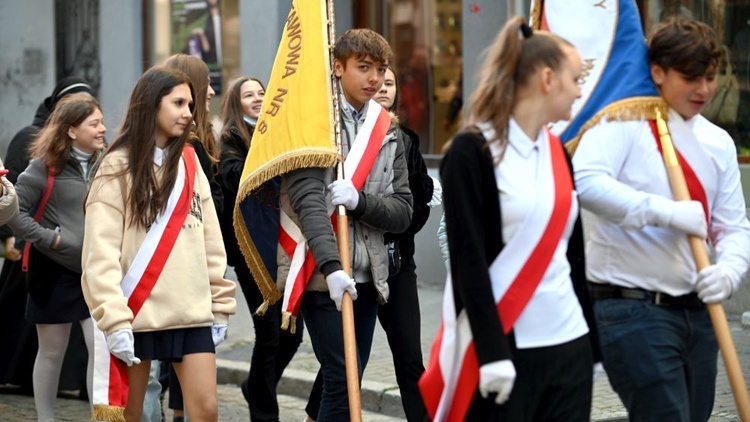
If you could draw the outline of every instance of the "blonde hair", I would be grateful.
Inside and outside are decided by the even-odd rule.
[[[487,139],[487,142],[498,142],[503,149],[507,143],[509,121],[514,104],[517,87],[525,85],[538,68],[545,67],[557,70],[565,60],[564,45],[573,47],[569,42],[546,31],[531,31],[523,17],[517,16],[510,19],[499,33],[490,47],[480,73],[479,82],[469,100],[469,113],[465,130],[475,130],[477,123],[489,122],[495,133],[495,139]]]

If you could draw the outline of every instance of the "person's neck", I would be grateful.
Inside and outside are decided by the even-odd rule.
[[[340,91],[342,94],[341,98],[346,102],[344,103],[354,109],[357,113],[360,113],[364,107],[365,103],[357,104],[357,102],[350,99],[349,96],[343,88],[343,86],[339,79],[339,87]]]
[[[547,122],[538,104],[528,100],[520,100],[513,108],[511,114],[520,128],[532,141],[536,140],[540,132]]]

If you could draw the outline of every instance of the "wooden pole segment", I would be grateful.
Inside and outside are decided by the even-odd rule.
[[[741,420],[745,422],[750,422],[750,398],[740,364],[735,346],[726,317],[724,309],[721,303],[706,304],[708,310],[725,365],[734,397]],[[687,201],[691,199],[685,178],[677,157],[667,125],[657,107],[656,112],[656,123],[662,147],[664,161],[674,200],[679,201]],[[691,235],[688,239],[696,266],[698,272],[711,264],[702,239]]]

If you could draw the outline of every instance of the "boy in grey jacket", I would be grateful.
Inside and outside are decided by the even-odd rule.
[[[334,180],[334,169],[310,168],[293,171],[282,176],[281,207],[301,229],[317,265],[315,274],[311,277],[302,300],[301,313],[309,332],[324,381],[324,391],[318,419],[328,421],[349,420],[341,314],[340,307],[344,291],[349,291],[354,300],[354,315],[360,378],[368,359],[379,304],[388,300],[388,256],[383,238],[385,232],[400,233],[409,227],[412,213],[412,199],[408,184],[408,175],[403,144],[397,139],[392,127],[381,142],[377,157],[361,190],[356,189],[351,180]],[[341,117],[344,157],[348,154],[372,107],[381,107],[371,99],[381,87],[392,52],[386,40],[378,34],[368,29],[354,29],[342,34],[334,48],[334,69],[341,91]],[[343,269],[331,223],[328,201],[335,205],[343,205],[348,211],[353,280]],[[289,272],[291,258],[280,250],[278,280],[283,283]]]

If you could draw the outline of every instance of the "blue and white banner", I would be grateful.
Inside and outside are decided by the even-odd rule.
[[[657,90],[651,78],[644,33],[635,0],[572,1],[568,0],[532,0],[531,11],[531,24],[534,29],[545,29],[569,41],[578,49],[583,61],[583,71],[581,83],[582,97],[573,103],[572,120],[558,122],[551,127],[552,132],[558,135],[564,143],[573,142],[569,147],[574,147],[583,132],[604,117],[611,119],[624,120],[650,118],[655,105],[662,104]]]

